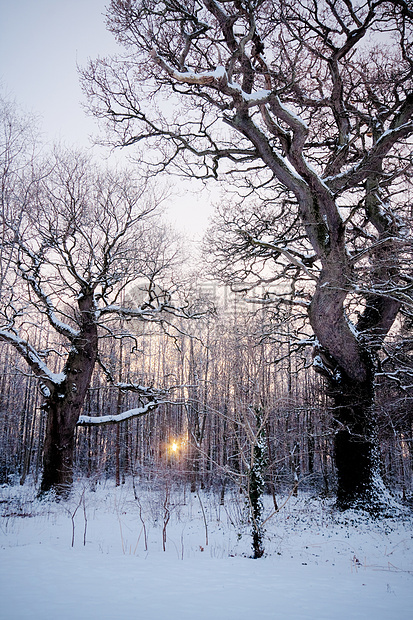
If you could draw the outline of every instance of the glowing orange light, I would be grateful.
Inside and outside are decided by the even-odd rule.
[[[171,446],[171,449],[174,453],[175,452],[178,450],[178,444],[174,441]]]

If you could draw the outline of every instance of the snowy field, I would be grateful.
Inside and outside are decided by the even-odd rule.
[[[237,491],[228,492],[222,506],[218,496],[206,492],[191,494],[188,489],[179,491],[164,483],[140,485],[133,490],[131,480],[117,488],[110,482],[97,484],[95,492],[78,481],[72,497],[66,502],[37,501],[32,487],[5,487],[0,489],[0,620],[81,620],[96,619],[181,620],[338,619],[411,620],[413,616],[413,535],[411,518],[374,520],[352,513],[336,514],[330,501],[322,501],[306,495],[290,498],[282,509],[266,522],[266,556],[258,560],[251,559],[249,525],[244,523],[244,501]],[[271,516],[272,498],[267,498],[267,514]],[[279,505],[287,498],[277,497]]]

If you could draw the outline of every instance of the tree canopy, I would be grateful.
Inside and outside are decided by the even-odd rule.
[[[266,298],[305,305],[315,340],[315,365],[325,375],[337,412],[336,452],[341,506],[372,499],[378,475],[375,442],[375,422],[371,413],[378,351],[403,307],[411,307],[411,137],[413,133],[413,13],[406,0],[276,0],[158,2],[113,0],[107,12],[108,26],[126,50],[125,55],[91,62],[82,75],[92,112],[106,123],[109,141],[116,145],[152,148],[145,161],[157,171],[170,167],[182,174],[205,179],[214,178],[231,182],[233,195],[224,201],[210,243],[217,272],[234,285],[273,284]]]

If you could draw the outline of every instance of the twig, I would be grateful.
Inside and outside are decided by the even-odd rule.
[[[200,503],[201,508],[203,516],[204,523],[205,529],[205,546],[208,546],[208,527],[205,513],[203,505],[198,491],[196,491],[197,496]]]

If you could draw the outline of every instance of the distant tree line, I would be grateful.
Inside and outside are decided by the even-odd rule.
[[[122,172],[99,168],[83,154],[58,148],[46,157],[38,152],[30,123],[2,103],[0,329],[4,362],[2,402],[3,479],[41,473],[40,492],[68,493],[76,470],[92,476],[138,474],[181,475],[195,490],[198,484],[239,484],[249,499],[256,558],[261,555],[261,495],[265,486],[276,500],[277,487],[288,484],[291,490],[310,483],[327,494],[334,488],[339,508],[386,509],[388,501],[383,481],[406,496],[411,491],[412,441],[412,258],[413,14],[408,0],[276,0],[154,2],[112,0],[107,11],[108,28],[126,49],[126,55],[92,61],[80,72],[90,111],[105,124],[108,143],[130,149],[135,168]],[[204,243],[204,271],[235,296],[223,313],[219,295],[213,301],[199,294],[200,274],[190,273],[182,244],[161,218],[161,179],[175,175],[221,184],[221,198]]]
[[[262,342],[262,322],[255,312],[236,309],[219,317],[208,317],[174,339],[150,325],[144,329],[137,323],[137,352],[120,340],[108,345],[102,353],[103,359],[114,366],[122,358],[121,383],[136,373],[137,366],[142,383],[156,385],[169,392],[168,401],[147,415],[111,425],[77,426],[74,437],[74,475],[91,477],[91,481],[109,477],[121,484],[128,476],[149,478],[168,477],[189,485],[194,489],[213,486],[224,495],[227,488],[245,485],[256,431],[255,408],[260,407],[265,433],[266,466],[264,474],[265,492],[274,494],[291,490],[295,487],[329,495],[335,492],[334,435],[335,431],[334,408],[322,389],[322,378],[313,370],[311,354],[288,353],[287,348],[274,339]],[[23,483],[29,477],[40,483],[47,413],[42,405],[42,396],[17,352],[3,344],[0,349],[0,483]],[[402,497],[411,498],[413,463],[413,422],[411,392],[399,389],[396,383],[383,376],[378,385],[377,414],[381,469],[385,482]],[[86,394],[83,412],[85,416],[112,416],[136,406],[136,395],[109,384],[105,372],[96,369]]]

